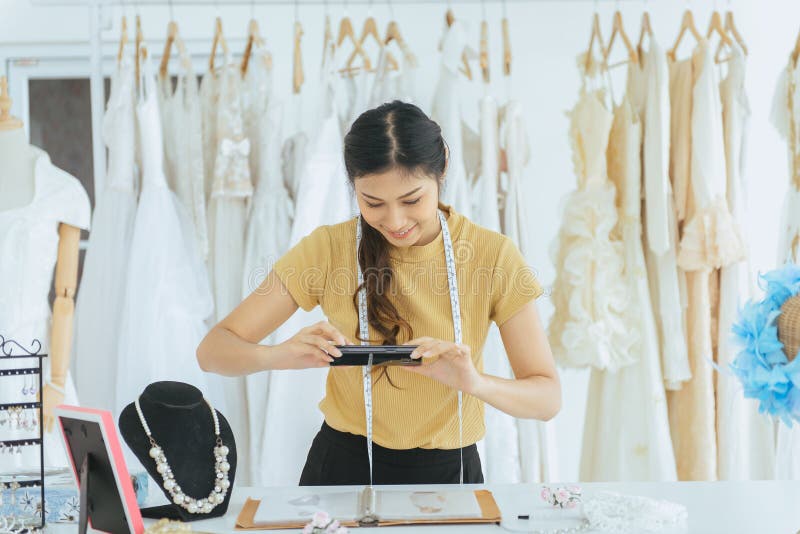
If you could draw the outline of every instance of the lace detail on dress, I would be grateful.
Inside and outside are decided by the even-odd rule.
[[[657,500],[640,496],[624,495],[613,492],[601,492],[584,503],[583,507],[585,515],[593,530],[606,533],[655,533],[670,527],[686,528],[688,519],[688,513],[685,506],[665,500]]]

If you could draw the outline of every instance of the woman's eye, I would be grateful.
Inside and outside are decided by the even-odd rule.
[[[404,204],[410,205],[417,204],[421,198],[421,197],[411,201],[404,201]]]
[[[381,206],[381,204],[380,203],[376,204],[371,204],[373,203],[366,202],[366,205],[371,208],[375,208]]]

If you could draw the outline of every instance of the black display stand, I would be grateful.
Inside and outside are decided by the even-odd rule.
[[[31,344],[31,350],[25,349],[17,341],[6,338],[0,333],[0,362],[22,359],[36,359],[36,367],[5,369],[0,368],[0,383],[4,377],[32,375],[38,375],[38,390],[39,400],[35,402],[17,402],[0,404],[0,411],[5,411],[17,408],[38,410],[38,425],[39,433],[38,438],[15,440],[6,440],[0,439],[0,447],[18,447],[39,446],[39,452],[38,479],[29,479],[22,481],[6,480],[4,476],[0,476],[0,482],[7,484],[13,483],[17,489],[33,487],[40,487],[40,495],[42,511],[45,507],[45,500],[43,436],[43,408],[41,400],[43,383],[42,370],[42,359],[48,356],[44,354],[39,354],[41,343],[34,339]],[[46,517],[42,512],[40,526],[44,529]],[[0,386],[0,391],[12,389]]]
[[[140,396],[140,404],[154,439],[164,451],[176,480],[187,495],[197,498],[203,498],[211,492],[215,484],[213,449],[216,445],[211,414],[200,390],[194,386],[179,382],[162,381],[148,385]],[[216,410],[223,444],[229,448],[228,461],[230,465],[228,476],[230,484],[224,501],[216,506],[210,513],[191,514],[180,506],[173,504],[141,509],[142,516],[148,518],[164,518],[191,521],[223,516],[229,505],[234,483],[237,458],[235,439],[229,424],[220,412]],[[133,403],[124,408],[119,416],[118,427],[124,440],[168,500],[173,501],[162,485],[162,477],[156,470],[156,464],[149,454],[151,445],[145,433]]]

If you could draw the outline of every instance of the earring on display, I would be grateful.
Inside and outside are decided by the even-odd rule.
[[[7,410],[1,410],[0,413],[0,427],[2,427],[6,425],[9,421],[9,416]]]
[[[23,385],[22,392],[23,396],[25,396],[29,395],[28,382],[28,377],[27,375],[23,375]]]
[[[38,392],[38,381],[36,375],[30,375],[31,377],[31,386],[29,390],[30,395],[32,396],[36,396]]]

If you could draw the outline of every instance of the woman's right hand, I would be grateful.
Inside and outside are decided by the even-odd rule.
[[[341,356],[341,351],[334,345],[344,345],[353,344],[331,324],[326,321],[322,321],[302,329],[290,339],[273,347],[278,361],[275,369],[301,369],[326,367],[337,358]]]

